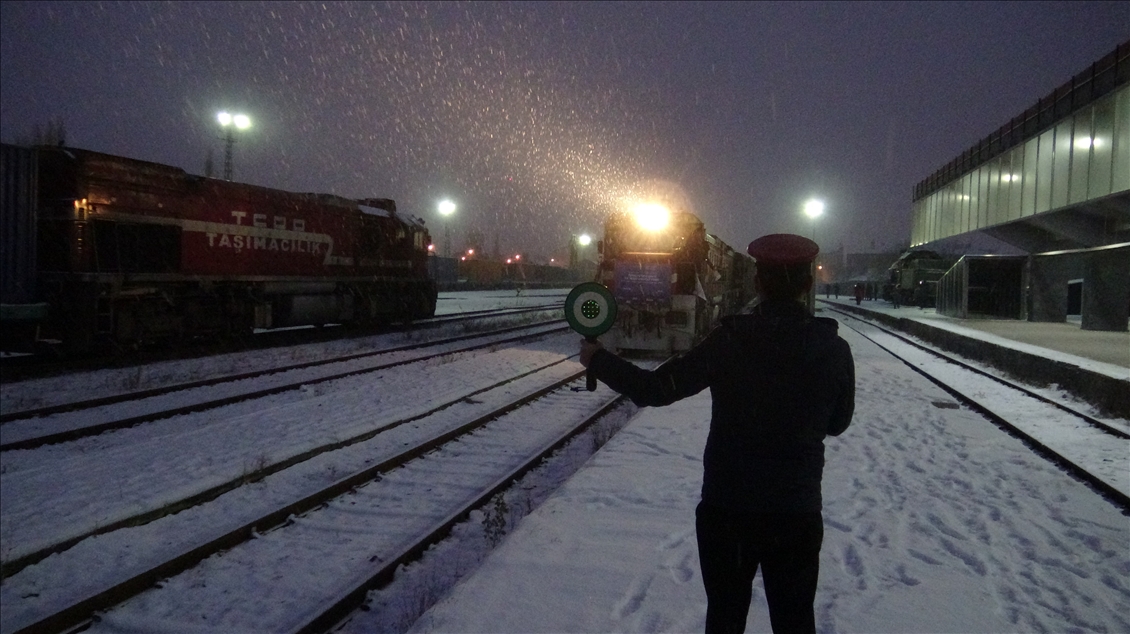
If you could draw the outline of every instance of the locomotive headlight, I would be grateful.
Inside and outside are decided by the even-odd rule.
[[[655,203],[640,203],[634,207],[633,213],[637,224],[642,228],[646,230],[655,232],[660,231],[666,227],[669,221],[670,212],[665,206]]]

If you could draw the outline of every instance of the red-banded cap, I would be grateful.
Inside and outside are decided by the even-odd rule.
[[[813,241],[800,235],[790,234],[771,234],[758,238],[749,244],[748,252],[758,263],[786,265],[801,264],[813,262],[819,252],[819,246]]]

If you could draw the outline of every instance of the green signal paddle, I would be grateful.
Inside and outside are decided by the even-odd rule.
[[[617,305],[615,299],[606,287],[596,282],[584,282],[572,288],[565,301],[565,318],[572,329],[581,334],[589,341],[595,342],[597,337],[610,329],[616,321]],[[589,372],[586,378],[586,389],[593,392],[596,388],[596,378]]]

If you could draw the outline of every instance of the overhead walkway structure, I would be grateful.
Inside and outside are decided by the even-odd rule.
[[[1068,314],[1081,314],[1082,329],[1126,331],[1130,316],[1130,43],[1126,42],[916,185],[913,193],[911,246],[922,246],[954,236],[980,231],[1030,254],[1020,281],[1024,298],[1014,318],[1036,321],[1066,321]],[[938,311],[971,318],[968,298],[972,287],[983,295],[986,290],[967,278],[972,266],[951,270],[950,296],[939,295]]]

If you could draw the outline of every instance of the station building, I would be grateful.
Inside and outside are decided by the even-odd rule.
[[[1129,40],[914,186],[911,247],[928,247],[933,242],[978,231],[1015,247],[1027,255],[1017,256],[966,255],[939,281],[937,312],[959,318],[987,317],[1062,323],[1077,315],[1084,330],[1127,331],[1130,318],[1130,44]]]

